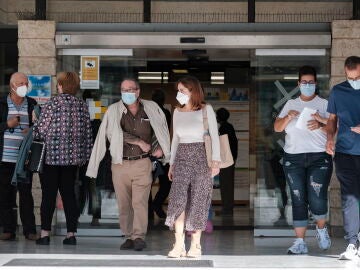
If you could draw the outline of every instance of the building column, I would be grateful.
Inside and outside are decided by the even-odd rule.
[[[55,37],[55,29],[56,25],[54,21],[33,21],[28,20],[24,21],[18,21],[18,46],[19,52],[18,67],[18,71],[30,75],[52,75],[52,92],[55,93],[56,69],[56,60]],[[33,193],[35,208],[36,224],[40,226],[40,214],[41,192],[41,188],[38,175],[35,173],[33,180]]]
[[[346,58],[353,55],[358,56],[360,55],[360,20],[340,20],[332,22],[332,37],[331,60],[331,70],[330,87],[346,80],[344,69],[344,63]],[[330,199],[330,222],[332,234],[336,236],[344,236],[343,227],[343,221],[341,203],[340,186],[334,172],[330,186],[329,201]]]

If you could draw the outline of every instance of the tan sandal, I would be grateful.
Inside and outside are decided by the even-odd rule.
[[[188,251],[186,256],[190,258],[197,258],[201,256],[202,255],[201,246],[200,244],[191,244],[189,251]]]
[[[186,256],[185,243],[185,237],[184,233],[175,233],[175,244],[173,245],[173,249],[168,253],[168,257],[171,258],[177,258],[184,257]]]

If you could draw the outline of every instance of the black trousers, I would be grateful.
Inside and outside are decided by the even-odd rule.
[[[169,165],[170,164],[166,164],[163,168],[164,174],[158,176],[159,180],[159,189],[155,196],[154,200],[153,200],[152,204],[154,208],[160,208],[167,198],[169,194],[171,187],[171,182],[168,177]]]
[[[75,194],[75,183],[77,172],[77,166],[65,166],[49,165],[45,164],[44,167],[43,172],[40,176],[42,191],[41,214],[41,227],[43,230],[50,231],[53,216],[56,205],[57,193],[59,190],[63,203],[66,220],[67,230],[69,232],[76,232],[79,215],[79,209]]]
[[[85,165],[80,167],[79,170],[79,174],[80,186],[78,190],[79,195],[78,198],[80,210],[82,213],[85,206],[87,199],[89,203],[88,208],[88,214],[93,216],[93,218],[100,219],[101,217],[101,203],[102,199],[101,196],[100,189],[97,185],[96,181],[97,179],[95,181],[86,176],[87,164]]]
[[[230,212],[230,214],[233,210],[234,204],[234,181],[235,165],[222,169],[220,169],[219,177],[220,187],[221,198],[222,202],[223,212]]]
[[[23,227],[23,233],[25,236],[29,234],[36,234],[36,229],[34,211],[34,202],[32,194],[32,180],[29,184],[22,183],[18,183],[17,188],[11,184],[11,180],[15,169],[15,163],[11,163],[1,162],[0,165],[0,218],[3,225],[3,229],[4,233],[16,233],[17,220],[16,211],[13,210],[16,208],[16,196],[17,190],[19,193],[19,208],[20,216]],[[32,176],[29,178],[32,179]]]

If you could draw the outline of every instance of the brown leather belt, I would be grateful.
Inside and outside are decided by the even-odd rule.
[[[144,154],[138,156],[124,157],[122,158],[125,160],[137,160],[150,157],[150,154],[148,153]]]

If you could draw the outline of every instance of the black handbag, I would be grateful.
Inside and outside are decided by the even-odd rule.
[[[28,153],[28,157],[26,161],[26,166],[29,171],[33,172],[42,173],[45,156],[45,142],[41,141],[34,140],[31,145]]]

